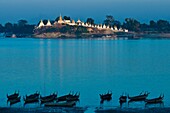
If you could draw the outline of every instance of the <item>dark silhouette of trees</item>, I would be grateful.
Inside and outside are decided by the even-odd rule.
[[[5,32],[12,32],[13,31],[13,27],[12,23],[9,22],[5,24]]]
[[[3,33],[4,31],[4,26],[3,28],[2,24],[0,24],[0,33]]]
[[[156,28],[157,27],[157,23],[153,20],[151,20],[149,25],[150,25],[151,28]]]
[[[54,20],[57,21],[57,23],[60,17],[58,17]]]
[[[166,31],[170,30],[170,25],[168,21],[164,20],[158,20],[157,22],[157,26],[159,31]]]
[[[93,25],[94,25],[94,19],[90,18],[87,18],[86,23]]]
[[[68,16],[64,16],[63,19],[66,20],[70,20],[72,19]]]
[[[108,26],[109,25],[110,26],[114,26],[114,21],[115,21],[113,16],[109,15],[107,15],[106,18],[106,20],[104,20],[104,24]]]
[[[46,25],[48,22],[49,21],[45,19],[44,21],[43,19],[43,23]]]
[[[123,24],[123,28],[125,28],[129,30],[130,31],[140,31],[140,24],[141,26],[140,22],[134,19],[130,18],[126,18],[124,23]]]
[[[27,20],[19,20],[18,22],[18,26],[22,27],[27,25],[28,21],[27,23]]]

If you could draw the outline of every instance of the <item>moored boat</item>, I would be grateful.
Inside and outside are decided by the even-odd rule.
[[[52,94],[48,96],[42,97],[40,95],[40,98],[41,104],[49,102],[52,102],[56,99],[57,95],[57,94],[53,93],[55,94]]]
[[[21,98],[21,96],[19,97],[18,97],[12,100],[9,100],[10,104],[10,106],[15,104],[22,101],[20,100]]]
[[[119,102],[122,103],[127,102],[127,96],[123,95],[121,95],[119,99]]]
[[[68,94],[63,96],[57,97],[57,102],[63,101],[67,101],[67,99],[74,96],[74,95],[70,93]]]
[[[40,100],[41,99],[43,100],[48,99],[52,97],[55,97],[56,99],[57,95],[58,94],[54,93],[48,96],[43,96],[45,97],[40,96]]]
[[[24,99],[25,104],[30,103],[40,102],[39,101],[39,97],[29,98],[25,97],[27,98],[24,97],[23,99]]]
[[[18,98],[19,94],[19,90],[17,93],[15,90],[15,93],[10,95],[7,94],[8,101]]]
[[[66,97],[66,100],[69,101],[79,101],[80,93],[78,95],[77,93],[74,95]]]
[[[158,98],[148,99],[145,100],[146,104],[151,104],[162,103],[164,98],[164,94],[162,97],[161,94]]]
[[[111,100],[112,98],[112,92],[110,91],[111,92],[107,91],[109,92],[105,94],[99,94],[102,101],[103,100]]]
[[[131,97],[128,95],[128,99],[131,101],[145,101],[148,96],[150,93],[146,92],[143,94],[141,93],[140,95]]]
[[[26,99],[30,100],[29,99],[39,98],[40,94],[41,93],[37,92],[35,93],[27,96],[26,94]]]

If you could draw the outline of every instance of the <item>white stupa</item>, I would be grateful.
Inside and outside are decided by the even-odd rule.
[[[43,22],[43,20],[41,20],[38,26],[38,28],[44,27],[45,26]]]
[[[103,28],[104,29],[106,29],[106,25],[104,23]]]
[[[61,15],[60,16],[58,22],[60,24],[64,23],[64,22]]]
[[[47,26],[49,27],[52,26],[50,21],[49,19],[46,25]]]
[[[114,26],[114,30],[117,31],[118,31],[118,30],[117,26]]]

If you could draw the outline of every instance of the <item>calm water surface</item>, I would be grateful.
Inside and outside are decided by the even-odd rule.
[[[121,40],[68,40],[36,39],[0,39],[0,97],[0,107],[6,107],[6,93],[12,93],[16,90],[19,90],[22,96],[28,94],[34,93],[36,91],[40,91],[42,95],[47,95],[53,92],[58,92],[58,95],[68,94],[70,91],[81,92],[80,102],[77,106],[85,106],[96,107],[100,105],[100,101],[99,94],[107,92],[108,90],[112,90],[113,94],[112,102],[104,103],[105,106],[119,106],[118,98],[124,91],[130,95],[138,95],[142,91],[147,91],[151,92],[149,98],[157,97],[163,92],[165,96],[165,106],[170,106],[170,40]],[[129,107],[144,107],[144,103],[131,103]],[[21,107],[22,103],[15,105],[15,107]]]

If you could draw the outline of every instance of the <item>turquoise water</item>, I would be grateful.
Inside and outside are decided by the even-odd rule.
[[[112,90],[113,94],[112,102],[104,103],[104,106],[119,106],[118,98],[124,91],[130,95],[137,95],[143,91],[147,91],[151,92],[148,98],[158,97],[163,92],[165,96],[164,106],[170,106],[170,40],[65,40],[43,39],[0,39],[0,96],[0,107],[6,107],[6,93],[12,93],[16,90],[19,90],[22,96],[28,94],[33,93],[36,91],[40,91],[42,95],[47,95],[55,91],[60,95],[66,94],[72,91],[81,93],[80,102],[77,106],[90,106],[91,108],[100,106],[100,101],[99,94],[107,92],[108,90]],[[144,107],[144,103],[139,102],[137,103],[131,103],[129,107]],[[18,104],[13,107],[21,107],[22,103]],[[40,106],[36,104],[35,107]],[[127,107],[126,103],[124,106]]]

